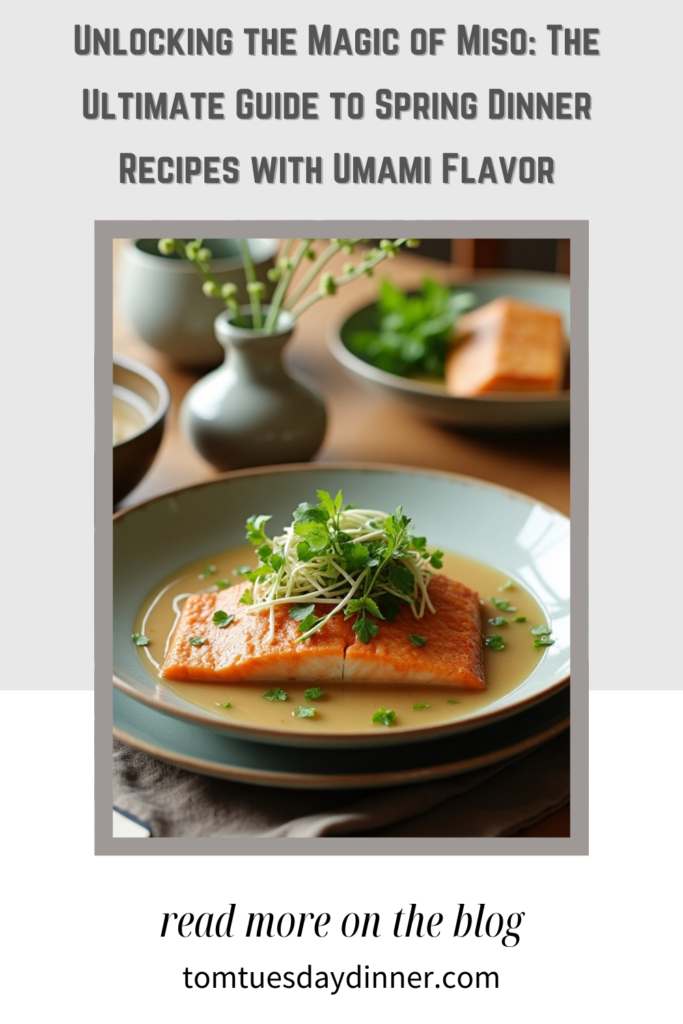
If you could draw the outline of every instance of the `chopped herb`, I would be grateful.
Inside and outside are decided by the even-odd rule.
[[[221,580],[216,580],[214,584],[219,591],[226,589],[232,586],[231,581],[223,579]]]
[[[427,638],[418,635],[410,634],[409,639],[412,645],[416,647],[424,647],[427,642]]]
[[[499,591],[505,591],[515,589],[515,585],[509,578],[505,583],[498,588]]]
[[[242,566],[232,570],[234,575],[243,576],[251,572],[252,570],[250,566]]]
[[[432,554],[430,559],[430,563],[433,568],[440,569],[443,567],[443,563],[444,551],[437,550]]]
[[[217,569],[215,565],[207,565],[201,572],[198,578],[201,579],[207,578],[207,577],[216,573]]]
[[[489,618],[488,621],[489,624],[495,626],[504,626],[508,624],[508,620],[502,617],[495,617],[493,618]]]
[[[206,638],[201,636],[196,636],[188,639],[188,644],[195,646],[201,646],[207,643]]]
[[[359,616],[356,620],[352,628],[357,635],[359,640],[364,644],[368,644],[371,638],[379,633],[379,628],[376,623],[364,617]]]
[[[382,724],[389,727],[394,721],[396,717],[396,712],[392,710],[388,710],[381,706],[378,711],[373,714],[372,719],[372,724]]]
[[[287,693],[280,688],[276,687],[268,690],[262,696],[266,699],[272,702],[277,701],[284,701],[288,699]]]
[[[527,621],[527,620],[526,616],[522,615],[521,615],[514,617],[513,621],[518,623],[522,623]]]
[[[299,623],[299,632],[303,634],[308,632],[315,627],[319,620],[313,613],[308,613]]]
[[[459,704],[460,702],[459,700],[455,699],[448,699],[447,702],[449,704]]]
[[[535,636],[546,636],[551,634],[552,630],[549,626],[545,625],[541,625],[530,628],[530,633]]]
[[[420,702],[413,705],[413,710],[416,710],[424,708],[429,707],[429,703],[427,702]]]
[[[315,610],[315,604],[308,604],[306,605],[294,605],[290,608],[289,617],[296,621],[301,622]]]
[[[132,634],[133,643],[137,646],[147,646],[150,642],[149,638],[143,634],[137,633]]]
[[[249,605],[253,604],[254,599],[253,596],[253,590],[249,589],[246,589],[240,598],[238,603],[240,603]]]
[[[228,702],[221,703],[217,703],[216,706],[224,708],[228,708],[232,707],[232,706],[231,702],[227,701]]]
[[[227,614],[224,610],[219,610],[214,613],[212,618],[213,624],[219,628],[224,628],[230,625],[235,618],[235,614]]]
[[[503,611],[516,611],[516,608],[509,603],[506,599],[502,599],[493,597],[488,598],[494,606],[499,609]]]
[[[324,691],[319,687],[312,687],[304,690],[304,699],[308,701],[320,699],[324,695]]]
[[[485,646],[486,646],[494,650],[501,650],[505,648],[505,644],[502,636],[498,634],[494,634],[485,637]]]
[[[311,707],[306,707],[298,705],[296,709],[292,713],[292,717],[303,718],[313,718],[315,715],[315,709]]]
[[[547,636],[543,636],[535,639],[533,645],[534,649],[537,649],[541,647],[551,646],[555,643],[555,639],[551,639]]]

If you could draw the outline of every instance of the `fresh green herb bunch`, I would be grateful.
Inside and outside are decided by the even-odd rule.
[[[305,641],[323,628],[336,613],[343,612],[345,619],[355,617],[353,628],[361,642],[366,643],[379,633],[381,620],[392,621],[406,605],[417,619],[423,618],[426,610],[435,611],[427,592],[432,570],[442,568],[443,551],[428,552],[426,538],[413,536],[409,528],[411,522],[399,506],[393,514],[350,506],[342,507],[342,491],[333,499],[327,491],[318,490],[318,504],[301,503],[294,514],[293,522],[281,536],[269,539],[264,528],[271,517],[266,515],[251,516],[246,525],[247,538],[258,551],[260,565],[254,570],[245,570],[241,575],[253,584],[248,602],[250,612],[270,610],[270,643],[275,639],[274,610],[278,605],[291,604],[290,617],[299,623],[300,640]],[[330,605],[330,612],[318,617],[315,605]]]
[[[164,255],[177,255],[191,263],[203,280],[204,295],[221,299],[225,305],[235,316],[235,323],[242,326],[251,326],[268,334],[275,332],[282,309],[288,311],[294,321],[308,308],[324,297],[335,294],[339,288],[362,276],[371,276],[376,266],[384,260],[393,258],[402,246],[412,248],[420,245],[417,239],[381,240],[379,247],[361,251],[357,262],[347,262],[338,277],[324,270],[331,258],[340,252],[353,255],[357,246],[367,239],[332,239],[318,252],[316,239],[286,239],[276,266],[267,275],[277,285],[265,319],[261,308],[266,286],[257,279],[247,240],[240,240],[240,249],[244,267],[251,309],[251,324],[240,320],[236,286],[232,284],[221,284],[210,270],[212,252],[204,243],[204,239],[197,239],[187,242],[181,239],[169,238],[159,240],[158,249]],[[294,288],[293,280],[304,259],[312,264]]]
[[[446,357],[452,344],[452,333],[460,315],[474,304],[474,295],[465,291],[457,291],[428,279],[424,281],[419,294],[407,294],[386,279],[381,282],[379,299],[377,305],[377,324],[375,329],[356,330],[351,336],[349,343],[351,350],[365,361],[382,370],[401,376],[420,374],[443,378]]]

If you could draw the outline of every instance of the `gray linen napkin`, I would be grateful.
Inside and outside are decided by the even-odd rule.
[[[521,757],[450,779],[379,790],[318,792],[257,787],[206,777],[171,766],[115,740],[114,745],[114,805],[149,824],[153,837],[210,837],[315,838],[330,836],[425,837],[489,837],[511,835],[562,807],[569,800],[569,736],[568,731]]]

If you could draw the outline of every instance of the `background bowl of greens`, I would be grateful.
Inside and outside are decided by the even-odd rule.
[[[529,430],[568,425],[570,412],[568,373],[563,390],[553,392],[497,393],[465,398],[448,394],[443,379],[444,362],[460,315],[502,296],[507,296],[555,310],[561,314],[567,339],[570,331],[570,288],[568,279],[549,274],[495,272],[475,276],[452,287],[425,280],[419,291],[404,292],[386,279],[380,282],[380,293],[377,301],[359,309],[333,328],[329,338],[330,351],[344,369],[361,384],[403,402],[431,419],[459,427],[481,430]]]

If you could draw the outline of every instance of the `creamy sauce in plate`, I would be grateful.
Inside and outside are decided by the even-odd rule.
[[[284,684],[288,700],[270,702],[262,696],[273,683],[196,683],[159,680],[157,667],[163,662],[166,645],[182,607],[183,595],[215,589],[217,581],[227,580],[234,586],[242,581],[233,571],[240,567],[257,565],[254,549],[249,545],[210,555],[182,569],[161,583],[145,602],[136,619],[134,631],[149,637],[149,645],[137,648],[140,659],[160,687],[169,689],[189,703],[233,722],[297,733],[315,730],[343,735],[426,726],[453,721],[483,710],[522,684],[531,674],[544,655],[543,649],[534,649],[531,628],[548,622],[536,601],[520,582],[514,581],[512,587],[503,589],[509,578],[494,568],[448,551],[443,558],[443,573],[477,591],[482,601],[482,625],[484,636],[498,634],[506,644],[503,650],[484,649],[484,657],[487,691],[473,692],[447,685],[320,682],[325,695],[315,700],[304,700],[304,690],[317,684],[300,682]],[[372,723],[372,715],[382,707],[397,713],[390,727]],[[302,719],[291,716],[298,705],[315,708],[315,717]],[[508,601],[516,610],[500,610],[489,598]],[[487,620],[504,616],[508,625],[490,625]],[[526,622],[514,623],[514,616],[526,616]],[[429,706],[414,710],[412,705],[426,702]],[[405,607],[401,615],[413,614]],[[204,570],[215,568],[215,572],[204,574]]]

